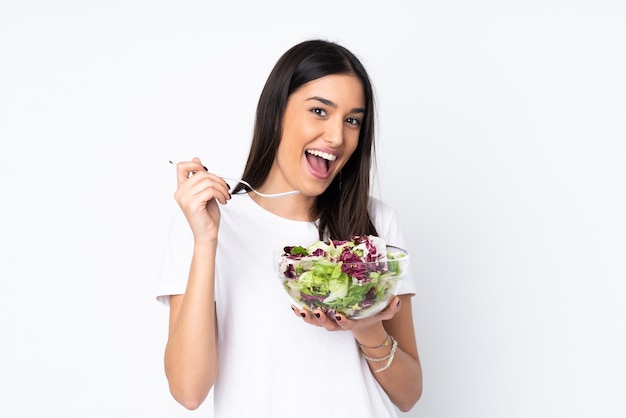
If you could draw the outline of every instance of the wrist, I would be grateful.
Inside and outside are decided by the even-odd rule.
[[[357,343],[362,352],[364,349],[371,350],[375,350],[384,348],[390,346],[392,342],[392,337],[388,334],[386,334],[386,339],[380,344],[373,346],[371,346],[360,343],[357,339]]]
[[[364,348],[371,348],[376,347],[383,344],[387,341],[388,336],[387,332],[380,321],[377,326],[366,329],[359,332],[353,332],[353,335],[359,347]]]
[[[370,369],[375,373],[378,373],[386,370],[390,367],[393,362],[397,348],[398,344],[396,340],[392,336],[388,335],[388,339],[391,343],[391,348],[389,352],[385,355],[381,357],[371,357],[367,355],[361,350],[363,357],[367,360],[370,365]],[[379,366],[373,369],[373,365],[383,363],[385,364],[381,367]]]
[[[206,238],[202,237],[194,237],[194,248],[198,249],[205,252],[208,251],[216,251],[218,242],[217,237]]]

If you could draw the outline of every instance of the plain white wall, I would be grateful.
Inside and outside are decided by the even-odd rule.
[[[199,155],[212,170],[237,176],[245,162],[257,97],[273,64],[282,52],[301,40],[318,37],[339,41],[363,58],[377,89],[380,117],[377,193],[397,207],[405,227],[419,292],[414,299],[416,329],[424,367],[424,397],[407,417],[451,418],[552,417],[621,417],[626,416],[625,269],[626,63],[624,48],[626,13],[622,1],[563,1],[317,2],[269,1],[221,4],[197,1],[2,1],[0,6],[0,380],[0,417],[26,417],[56,414],[66,417],[208,417],[210,402],[191,413],[170,398],[161,366],[168,311],[154,300],[159,261],[174,203],[175,173],[166,161]]]

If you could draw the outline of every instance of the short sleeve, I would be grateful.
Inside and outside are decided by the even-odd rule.
[[[193,236],[190,228],[181,211],[178,211],[174,216],[171,222],[163,256],[156,296],[157,300],[167,306],[169,306],[170,295],[176,295],[185,293],[191,259],[193,252]]]
[[[386,203],[376,198],[372,198],[371,205],[371,216],[379,236],[386,241],[387,245],[391,245],[407,250],[405,240],[398,220],[397,213],[393,207]],[[406,273],[402,278],[397,293],[398,295],[403,294],[415,295],[416,291],[416,285],[412,267],[413,259],[410,258]],[[409,250],[409,258],[411,254]]]

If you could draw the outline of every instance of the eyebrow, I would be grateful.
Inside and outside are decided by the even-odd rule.
[[[335,108],[337,108],[337,104],[333,102],[330,100],[317,96],[313,96],[306,100],[315,100],[320,102],[328,106]],[[353,108],[350,113],[366,113],[366,109],[364,108]]]

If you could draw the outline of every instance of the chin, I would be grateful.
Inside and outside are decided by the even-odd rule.
[[[329,187],[312,187],[310,188],[300,189],[300,195],[310,197],[318,197],[324,193],[327,189]]]

